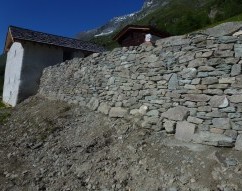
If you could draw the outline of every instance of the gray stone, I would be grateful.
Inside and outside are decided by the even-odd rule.
[[[242,57],[242,44],[236,44],[234,45],[235,57],[238,58]]]
[[[92,110],[96,110],[98,108],[99,104],[99,100],[96,98],[94,97],[93,96],[87,105],[88,108]]]
[[[239,39],[237,37],[231,36],[220,36],[219,39],[220,42],[223,43],[234,43]]]
[[[139,108],[139,112],[141,115],[145,115],[147,113],[148,107],[149,106],[143,105]]]
[[[224,71],[214,70],[216,71],[209,72],[208,75],[213,77],[216,76],[214,77],[219,76],[226,76],[228,72],[227,73],[225,69]],[[222,70],[224,69],[219,69]]]
[[[132,109],[130,112],[131,115],[136,115],[134,116],[140,115],[139,110],[140,109]]]
[[[181,121],[177,122],[176,129],[175,138],[182,141],[189,142],[191,141],[195,131],[196,125],[188,122],[186,121],[182,121],[180,122]]]
[[[232,119],[236,118],[237,119],[241,117],[241,114],[239,113],[228,113],[228,117]]]
[[[225,135],[221,134],[212,133],[204,131],[202,131],[197,134],[194,134],[192,140],[196,143],[204,144],[206,145],[219,146],[223,146],[232,147],[234,142],[232,138]]]
[[[146,116],[144,116],[144,121],[149,124],[154,125],[155,125],[159,122],[159,118],[155,116],[150,117]]]
[[[241,74],[241,64],[234,64],[232,67],[231,72],[231,76],[236,76],[240,74]]]
[[[229,137],[230,137],[234,140],[236,140],[237,136],[238,136],[238,132],[235,130],[225,130],[224,134]]]
[[[199,72],[208,72],[213,71],[216,69],[214,67],[210,66],[200,66],[198,69]]]
[[[185,119],[187,118],[185,117],[187,117],[189,113],[189,109],[183,106],[176,106],[178,107],[168,109],[166,112],[162,113],[162,115],[161,116],[168,119],[176,121],[181,121]]]
[[[235,83],[235,77],[231,77],[229,78],[223,78],[219,79],[219,84],[230,84]]]
[[[109,117],[117,117],[121,118],[125,116],[128,112],[128,110],[124,108],[120,107],[112,107],[109,112]]]
[[[203,120],[195,117],[189,116],[187,120],[189,122],[197,124],[202,124],[203,122]]]
[[[208,60],[204,58],[198,58],[196,59],[195,59],[189,62],[188,68],[193,68],[198,67],[204,65],[206,64],[204,63]]]
[[[152,117],[158,117],[159,115],[159,111],[157,110],[152,110],[148,112],[147,111],[146,115]]]
[[[187,101],[182,105],[189,107],[189,108],[193,108],[196,107],[196,103],[195,102]]]
[[[213,96],[210,100],[209,105],[210,103],[211,107],[216,108],[223,108],[228,107],[229,103],[229,102],[226,96]]]
[[[159,58],[155,55],[151,55],[147,58],[147,62],[148,62],[152,63],[150,62],[156,62],[158,59]]]
[[[234,48],[234,44],[219,44],[219,48],[218,46],[219,50],[232,50]]]
[[[154,81],[159,81],[163,79],[163,77],[161,76],[154,76],[149,78],[151,79],[149,80]]]
[[[136,58],[136,54],[129,54],[128,58],[127,56],[127,61],[130,61],[128,62],[135,60]]]
[[[219,134],[223,134],[225,130],[217,128],[210,128],[210,132],[212,133]]]
[[[211,97],[212,96],[209,96],[205,94],[185,94],[181,96],[184,97],[185,100],[193,101],[204,102],[209,101]]]
[[[227,107],[219,110],[222,112],[231,113],[231,112],[235,112],[236,111],[235,107],[231,106],[229,107]]]
[[[176,94],[173,90],[173,92],[167,92],[165,95],[166,97],[175,98],[177,99],[180,98],[181,94],[177,93]]]
[[[189,52],[183,56],[182,55],[179,59],[179,63],[189,62],[190,61],[194,59],[195,57],[195,53],[193,52]]]
[[[217,57],[225,58],[229,57],[233,57],[234,55],[234,51],[228,50],[226,50],[222,51],[218,50],[214,52],[214,56]]]
[[[102,102],[98,108],[98,111],[102,113],[107,115],[108,114],[111,107],[106,103]]]
[[[242,151],[242,134],[241,134],[239,135],[238,135],[235,145],[235,149],[241,151]]]
[[[185,80],[179,80],[179,85],[190,84],[191,82],[192,81],[187,79]]]
[[[209,85],[208,88],[210,89],[226,89],[228,86],[228,84],[212,84],[214,85]],[[225,90],[225,91],[226,91],[227,90]]]
[[[238,63],[240,59],[238,58],[237,58],[231,57],[233,58],[229,58],[225,59],[225,63],[228,64],[237,64]]]
[[[208,85],[215,84],[219,82],[217,77],[206,77],[208,78],[203,78],[202,80],[202,84]]]
[[[202,112],[209,112],[213,109],[209,106],[201,106],[199,107],[198,107],[197,111]]]
[[[174,36],[167,38],[161,39],[156,41],[156,45],[162,45],[163,47],[172,46],[187,45],[189,45],[191,41],[190,39],[187,39],[185,35],[181,36]]]
[[[191,83],[192,85],[196,85],[200,84],[201,80],[201,78],[197,78],[193,79]]]
[[[206,90],[207,89],[207,85],[203,85],[199,84],[201,85],[196,85],[196,89],[201,90]]]
[[[223,95],[223,90],[219,89],[208,89],[203,91],[204,94],[215,95]]]
[[[198,57],[207,58],[208,58],[212,56],[214,52],[215,51],[209,51],[202,53],[202,55]]]
[[[230,102],[235,103],[242,103],[242,95],[233,95],[229,97]]]
[[[208,72],[198,72],[197,77],[200,78],[204,78],[209,76]]]
[[[185,84],[184,88],[186,89],[195,90],[197,89],[195,85]]]
[[[229,118],[214,118],[212,121],[214,127],[222,129],[231,129],[231,123]]]
[[[225,91],[224,89],[224,94],[232,95],[237,94],[242,94],[242,90],[230,89],[226,89]]]
[[[196,68],[187,68],[183,69],[182,73],[181,71],[182,78],[189,79],[195,78],[197,73],[197,72]]]
[[[232,129],[238,131],[242,131],[242,121],[237,121],[239,122],[232,122]]]
[[[177,74],[172,74],[172,75],[169,80],[168,85],[168,89],[171,90],[176,90],[178,87],[178,83]]]
[[[163,126],[165,129],[167,133],[175,133],[175,123],[177,122],[169,120],[164,120],[164,122]]]
[[[115,77],[110,77],[108,81],[107,85],[111,85],[115,83]]]

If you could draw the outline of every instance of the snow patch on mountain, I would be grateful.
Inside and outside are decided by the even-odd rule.
[[[113,33],[113,30],[112,30],[108,32],[103,32],[99,34],[96,34],[95,37],[104,36],[108,35]]]

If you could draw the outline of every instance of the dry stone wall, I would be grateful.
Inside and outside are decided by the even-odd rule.
[[[51,99],[61,100],[81,105],[113,117],[133,118],[143,127],[152,129],[156,131],[164,130],[168,133],[174,133],[176,138],[188,142],[193,142],[217,146],[227,146],[231,147],[235,145],[238,150],[242,150],[242,78],[241,69],[242,45],[240,36],[226,36],[214,37],[203,34],[191,34],[187,36],[176,36],[157,41],[155,46],[148,46],[144,45],[136,47],[118,48],[110,52],[94,54],[84,59],[74,59],[58,65],[49,67],[44,70],[39,91],[40,94]]]

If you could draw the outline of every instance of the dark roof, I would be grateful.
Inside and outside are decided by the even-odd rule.
[[[133,25],[128,25],[126,26],[117,34],[113,37],[113,40],[117,41],[118,40],[124,36],[127,32],[132,31],[139,31],[147,33],[152,33],[150,34],[155,35],[163,38],[166,37],[170,36],[170,34],[164,31],[159,30],[156,28],[152,26]]]
[[[13,41],[18,40],[29,41],[34,42],[51,45],[68,48],[93,52],[102,52],[106,50],[105,48],[96,44],[72,38],[64,37],[46,33],[31,30],[18,27],[14,26],[10,26],[9,28],[9,32],[11,36]]]

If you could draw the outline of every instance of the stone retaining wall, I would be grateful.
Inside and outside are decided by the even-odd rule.
[[[187,36],[178,36],[160,40],[153,46],[144,46],[115,49],[111,52],[95,54],[83,59],[76,59],[54,66],[49,67],[44,70],[39,91],[40,94],[51,99],[57,99],[81,105],[113,117],[122,117],[137,118],[142,127],[150,128],[156,131],[164,130],[168,133],[174,133],[177,139],[216,146],[235,146],[240,150],[242,146],[242,80],[241,69],[242,45],[240,36],[230,36],[212,37],[201,33]]]

